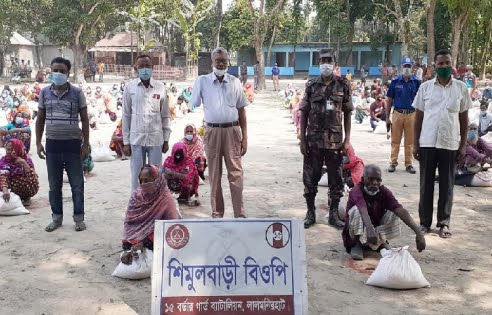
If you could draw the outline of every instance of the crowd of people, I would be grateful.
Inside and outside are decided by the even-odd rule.
[[[118,121],[108,147],[122,159],[130,159],[131,194],[124,225],[122,263],[131,264],[137,250],[153,246],[153,222],[158,219],[181,219],[176,200],[192,207],[200,205],[198,189],[208,167],[212,218],[222,218],[225,210],[222,189],[222,162],[226,165],[230,185],[234,217],[244,219],[242,158],[249,148],[245,107],[254,99],[254,88],[243,75],[238,79],[227,73],[229,54],[224,48],[217,48],[211,54],[213,73],[199,77],[194,84],[181,90],[152,78],[153,60],[145,54],[136,58],[137,79],[113,85],[106,93],[97,85],[94,94],[89,86],[82,84],[75,86],[68,82],[72,64],[66,58],[56,58],[51,62],[52,85],[41,89],[36,85],[31,89],[28,84],[14,93],[6,85],[0,100],[2,110],[10,111],[8,125],[0,129],[6,154],[0,161],[0,184],[5,202],[15,192],[27,206],[40,187],[33,162],[29,157],[31,114],[27,101],[37,101],[36,139],[37,155],[47,163],[52,222],[45,229],[51,233],[63,223],[62,175],[65,170],[73,193],[75,231],[86,230],[84,207],[84,176],[94,168],[89,137],[91,128],[97,129],[101,120]],[[439,181],[438,223],[439,235],[444,238],[451,237],[450,222],[454,184],[491,187],[491,177],[486,168],[492,161],[492,146],[482,139],[492,128],[492,117],[486,100],[482,100],[477,124],[468,124],[468,111],[472,106],[468,71],[459,79],[453,78],[450,51],[442,50],[435,54],[432,78],[409,58],[403,58],[399,71],[393,68],[382,72],[382,80],[376,78],[370,84],[365,68],[361,80],[356,82],[350,74],[344,77],[337,75],[336,57],[333,49],[321,49],[319,57],[321,75],[308,81],[304,89],[296,89],[290,84],[280,92],[292,117],[303,158],[303,180],[307,211],[303,227],[309,228],[316,223],[315,200],[321,178],[326,173],[329,190],[328,224],[343,230],[343,243],[353,259],[363,259],[363,247],[374,249],[390,246],[388,240],[399,235],[400,219],[415,232],[417,249],[425,250],[425,235],[432,225],[434,181]],[[362,124],[368,121],[372,129],[385,128],[391,143],[388,173],[395,173],[402,137],[405,145],[405,170],[411,174],[417,173],[412,164],[415,159],[420,163],[420,198],[419,209],[420,225],[416,224],[389,189],[382,184],[382,170],[374,164],[366,165],[356,152],[350,140],[352,119]],[[204,118],[202,127],[186,124],[179,141],[170,146],[171,122],[180,111],[184,116],[199,107],[203,107]],[[346,209],[345,216],[339,217],[338,210],[342,203]],[[281,90],[278,81],[274,85],[274,90]],[[163,152],[171,154],[163,161]],[[46,130],[46,144],[41,143]]]
[[[438,226],[440,237],[447,238],[452,236],[449,228],[453,195],[453,185],[478,186],[492,186],[492,172],[488,172],[492,158],[492,145],[482,138],[492,129],[492,114],[489,110],[489,103],[492,99],[485,97],[480,100],[480,112],[476,118],[469,112],[482,96],[471,68],[461,65],[457,72],[450,66],[450,51],[439,51],[431,67],[417,65],[409,58],[403,58],[400,69],[383,65],[381,72],[383,77],[369,80],[364,66],[361,70],[361,80],[356,82],[349,71],[345,76],[337,75],[338,68],[333,51],[322,50],[320,56],[321,77],[309,80],[304,90],[295,88],[289,84],[281,95],[292,115],[304,160],[304,181],[307,210],[304,227],[308,228],[316,222],[314,201],[323,171],[327,173],[329,192],[329,204],[328,223],[336,227],[344,226],[344,243],[354,259],[363,259],[362,244],[374,249],[388,245],[387,241],[396,235],[399,218],[415,231],[417,238],[417,249],[425,249],[424,235],[429,232],[432,221],[434,181],[439,181]],[[416,225],[408,214],[389,191],[381,185],[382,175],[380,168],[374,165],[364,166],[364,162],[356,156],[350,143],[350,121],[346,118],[353,109],[354,122],[367,125],[377,133],[386,134],[391,141],[388,173],[396,172],[401,141],[404,139],[404,153],[405,170],[412,175],[416,173],[413,163],[416,159],[420,165],[421,196],[419,206],[420,226]],[[335,215],[340,202],[347,190],[349,203],[343,206],[347,214],[343,223]],[[446,98],[449,94],[456,103],[450,104]],[[440,112],[438,108],[449,108],[446,112]],[[352,176],[352,185],[347,181]],[[440,89],[449,86],[453,89]],[[440,176],[434,175],[437,169]]]

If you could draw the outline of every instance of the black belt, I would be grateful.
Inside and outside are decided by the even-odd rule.
[[[415,112],[415,109],[408,110],[402,109],[396,109],[395,107],[394,111],[404,114],[410,114]]]
[[[223,123],[205,123],[205,126],[209,127],[218,128],[227,128],[237,126],[239,125],[239,122],[237,121],[233,121],[235,122]]]

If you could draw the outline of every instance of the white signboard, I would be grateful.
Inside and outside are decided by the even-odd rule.
[[[300,220],[272,219],[239,219],[237,220],[187,220],[155,221],[154,256],[152,280],[152,314],[201,315],[221,314],[266,315],[278,314],[283,315],[297,314],[308,315],[306,265],[304,229]]]

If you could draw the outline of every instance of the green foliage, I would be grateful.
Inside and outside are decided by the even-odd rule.
[[[223,38],[224,46],[233,52],[245,47],[251,47],[253,40],[254,21],[248,8],[248,0],[236,0],[231,5],[228,11],[223,15],[221,38]]]

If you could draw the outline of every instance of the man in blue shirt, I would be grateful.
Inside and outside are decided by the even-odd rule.
[[[412,165],[412,153],[414,141],[414,129],[415,109],[411,106],[416,95],[420,85],[420,81],[416,77],[412,75],[412,68],[413,62],[410,58],[406,57],[402,60],[401,67],[401,75],[392,80],[389,88],[387,92],[387,107],[386,109],[388,118],[386,122],[388,130],[391,127],[391,156],[389,172],[395,172],[396,168],[402,136],[404,135],[405,165],[406,171],[412,174],[417,173]],[[391,109],[394,108],[392,116]]]
[[[280,70],[276,62],[275,65],[272,69],[272,78],[274,87],[274,91],[280,91],[279,86],[279,78]]]

